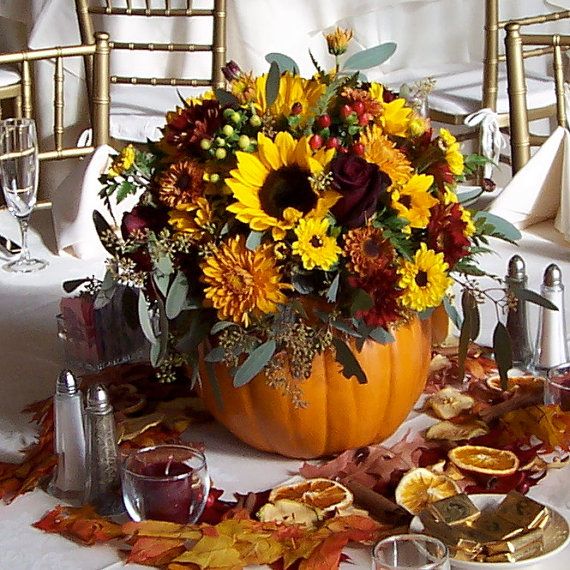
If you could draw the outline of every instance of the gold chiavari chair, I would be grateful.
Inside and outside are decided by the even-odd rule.
[[[129,41],[117,41],[114,33],[110,44],[113,60],[116,56],[128,54],[133,56],[129,61],[146,54],[148,60],[154,53],[175,54],[211,54],[210,72],[207,77],[157,77],[152,75],[152,68],[137,76],[111,74],[110,79],[112,86],[126,85],[160,87],[190,87],[194,88],[221,87],[225,84],[221,68],[225,64],[226,48],[226,0],[212,0],[212,8],[193,8],[193,0],[120,0],[75,0],[81,38],[83,43],[92,43],[95,26],[108,31],[112,28],[111,19],[116,23],[122,17],[121,32],[128,31]],[[204,43],[182,43],[142,41],[137,36],[138,23],[157,22],[156,28],[166,20],[177,21],[180,27],[188,26],[190,20],[198,25],[205,24],[207,19],[211,20],[212,32],[211,41]],[[113,138],[121,140],[132,140],[136,142],[146,142],[146,137],[141,137],[137,141],[133,135],[130,139],[123,136],[120,126],[116,127],[115,122],[122,120],[133,121],[137,112],[122,114],[111,108],[111,134]],[[158,126],[162,126],[167,108],[158,108],[152,111],[158,119]],[[89,55],[85,57],[86,76],[91,78],[92,57]],[[160,96],[157,92],[156,106],[160,105]],[[127,18],[132,21],[129,26],[126,22]],[[94,88],[88,84],[89,92]],[[165,67],[172,69],[176,64]],[[138,41],[130,41],[131,36]]]
[[[48,48],[0,54],[0,65],[9,64],[19,67],[22,80],[21,107],[21,116],[41,121],[41,115],[35,103],[49,94],[43,90],[41,94],[34,91],[34,73],[36,65],[42,62],[49,62],[53,64],[53,126],[51,130],[53,137],[41,137],[39,144],[39,161],[52,161],[83,157],[90,154],[100,145],[109,144],[109,56],[110,52],[108,34],[97,33],[93,44]],[[90,119],[92,130],[92,144],[85,146],[78,145],[76,141],[70,142],[65,135],[64,64],[69,58],[84,57],[88,55],[93,57],[92,96],[90,102]],[[42,206],[49,205],[49,202],[41,202]]]
[[[2,116],[2,104],[5,102],[10,102],[13,106],[13,114],[17,117],[21,116],[21,99],[22,87],[21,78],[17,72],[7,67],[0,67],[0,119]]]
[[[521,25],[517,22],[512,22],[506,25],[506,48],[508,79],[508,86],[510,109],[510,130],[513,175],[524,166],[530,158],[530,146],[542,144],[547,137],[534,135],[530,133],[529,123],[532,119],[532,114],[527,105],[527,84],[525,72],[525,59],[551,54],[553,58],[554,86],[556,98],[556,118],[559,126],[567,127],[566,118],[564,74],[563,53],[570,48],[570,35],[548,34],[521,34]]]

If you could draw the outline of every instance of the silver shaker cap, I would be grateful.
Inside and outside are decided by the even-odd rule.
[[[71,371],[65,368],[59,375],[56,384],[56,394],[75,395],[78,391],[79,388],[78,383],[75,377]]]
[[[555,264],[550,264],[546,269],[544,273],[543,284],[550,287],[558,286],[562,285],[562,274],[560,268]]]
[[[111,410],[109,395],[105,387],[101,384],[96,384],[90,386],[87,392],[86,407],[87,411],[98,413],[105,413]]]
[[[513,255],[510,259],[508,265],[508,271],[507,278],[514,280],[524,280],[526,273],[526,266],[524,261],[522,257],[518,255]]]

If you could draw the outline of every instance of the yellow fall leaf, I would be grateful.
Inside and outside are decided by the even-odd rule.
[[[253,564],[271,564],[283,556],[283,546],[276,540],[269,538],[256,539],[251,535],[252,540],[245,542],[236,542],[235,547],[241,552],[241,558],[246,565]]]
[[[234,546],[234,541],[231,537],[224,535],[216,537],[205,536],[198,541],[191,549],[174,559],[174,562],[189,563],[194,563],[201,567],[210,569],[215,567],[226,568],[224,567],[243,566],[243,562],[241,558],[240,553]]]

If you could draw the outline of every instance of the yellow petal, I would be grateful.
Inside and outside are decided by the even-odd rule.
[[[275,143],[279,150],[281,160],[281,164],[287,166],[291,163],[295,154],[295,150],[296,144],[294,139],[289,133],[282,131],[277,134],[275,141]]]
[[[277,145],[269,138],[262,135],[258,139],[258,149],[259,157],[268,170],[278,170],[282,165],[282,164]]]
[[[236,179],[227,179],[226,182],[231,189],[235,198],[246,206],[253,208],[260,209],[261,206],[257,192],[249,186]]]
[[[238,161],[239,171],[243,177],[243,181],[247,184],[259,187],[262,186],[269,172],[267,169],[257,156],[249,153],[238,151],[236,155]],[[233,174],[236,171],[232,171]]]

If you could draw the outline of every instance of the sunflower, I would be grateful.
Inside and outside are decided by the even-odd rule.
[[[460,150],[460,145],[455,138],[447,129],[441,128],[439,132],[440,144],[445,154],[445,159],[447,162],[452,173],[457,176],[461,176],[464,171],[464,157]]]
[[[277,306],[286,302],[287,298],[283,291],[292,287],[281,281],[281,275],[274,256],[273,247],[268,245],[261,246],[253,251],[246,248],[242,235],[228,240],[206,257],[202,262],[203,281],[206,285],[204,292],[206,298],[217,311],[219,320],[230,320],[247,327],[256,319],[263,315],[276,312]]]
[[[274,117],[282,116],[287,117],[291,114],[294,104],[298,110],[300,103],[300,109],[305,117],[309,116],[309,110],[315,106],[318,100],[325,90],[325,85],[314,79],[306,79],[288,72],[281,75],[278,95],[275,101],[268,107],[266,101],[266,90],[267,74],[260,76],[256,79],[256,107],[259,113],[263,114],[267,112]]]
[[[370,87],[370,93],[372,97],[382,103],[382,112],[377,121],[385,134],[395,136],[406,137],[410,126],[410,122],[413,116],[413,111],[410,107],[406,106],[406,100],[402,98],[396,98],[389,102],[384,102],[384,87],[377,83],[373,82]]]
[[[448,275],[448,265],[444,260],[444,254],[435,252],[427,247],[426,243],[421,243],[419,248],[416,252],[413,260],[404,260],[398,271],[400,278],[398,285],[404,291],[399,301],[403,307],[418,311],[438,306],[441,302],[447,290],[453,282]]]
[[[425,228],[429,221],[430,213],[430,208],[437,204],[438,200],[428,192],[433,183],[433,175],[415,174],[400,188],[393,188],[391,194],[392,208],[397,211],[399,216],[408,220],[410,228]]]
[[[353,229],[347,232],[344,238],[344,252],[348,260],[347,264],[350,272],[363,276],[379,271],[391,264],[395,256],[395,251],[390,241],[385,238],[382,231],[369,225],[367,226]]]
[[[136,152],[132,144],[129,144],[120,151],[119,155],[115,156],[107,173],[108,177],[117,177],[121,175],[126,171],[127,171],[135,164]]]
[[[328,235],[329,224],[326,219],[307,218],[309,219],[301,219],[294,231],[298,239],[292,245],[292,253],[300,256],[305,269],[310,270],[316,267],[328,271],[338,261],[338,257],[342,250],[337,244],[336,239]]]
[[[212,219],[212,210],[210,204],[206,198],[200,197],[195,199],[193,203],[179,204],[168,213],[169,217],[168,223],[175,228],[176,231],[188,234],[196,241],[201,241],[207,231]]]
[[[226,208],[235,214],[238,220],[249,225],[252,230],[263,231],[271,228],[274,240],[283,239],[287,230],[292,229],[302,217],[315,217],[321,219],[338,199],[338,194],[331,190],[326,190],[320,195],[313,190],[310,177],[321,173],[334,154],[334,149],[317,151],[314,155],[305,136],[297,142],[288,132],[280,132],[273,141],[262,133],[257,134],[257,151],[253,153],[236,152],[237,168],[230,172],[231,177],[225,180],[237,201]]]
[[[380,170],[386,173],[392,181],[392,184],[403,184],[412,176],[412,168],[409,161],[402,151],[396,148],[396,144],[391,141],[382,132],[381,128],[375,125],[362,132],[359,140],[365,147],[364,157],[368,162],[376,164]]]
[[[203,166],[195,160],[183,160],[170,165],[157,179],[158,189],[158,196],[161,202],[170,207],[173,208],[180,204],[191,203],[196,198],[203,195],[205,187],[204,174],[205,172]]]

